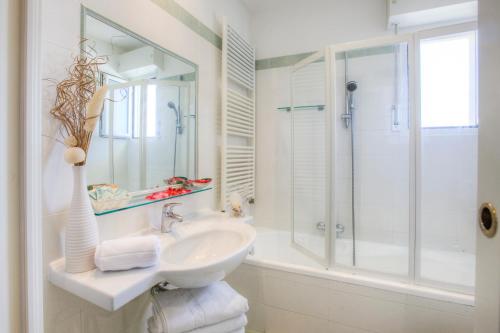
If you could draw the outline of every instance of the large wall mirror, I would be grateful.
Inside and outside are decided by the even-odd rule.
[[[83,7],[82,12],[82,36],[85,40],[85,51],[107,57],[108,62],[101,66],[100,82],[109,86],[108,98],[93,137],[87,164],[88,184],[115,184],[131,193],[165,186],[165,180],[174,176],[197,178],[197,66],[190,62]]]

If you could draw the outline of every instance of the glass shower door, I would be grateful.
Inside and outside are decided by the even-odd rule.
[[[292,153],[292,242],[295,247],[327,266],[329,261],[330,201],[329,167],[330,149],[330,121],[327,94],[327,69],[324,52],[320,51],[295,65],[292,71],[291,86],[292,103],[290,108],[291,118]]]
[[[335,258],[337,264],[363,270],[408,277],[410,264],[411,214],[411,162],[412,158],[409,101],[408,41],[355,48],[350,47],[334,47],[335,53],[335,149],[335,222],[336,227]]]

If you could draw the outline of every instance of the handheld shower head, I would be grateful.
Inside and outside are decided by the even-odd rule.
[[[168,107],[174,110],[175,111],[177,111],[177,109],[175,105],[172,101],[169,101],[168,103]]]
[[[359,84],[355,81],[350,81],[346,83],[346,88],[348,92],[353,92],[357,89],[358,85]]]
[[[342,120],[344,120],[344,124],[347,129],[350,125],[352,121],[353,115],[353,110],[355,109],[354,98],[354,92],[357,88],[359,84],[355,81],[350,81],[346,83],[346,109],[345,113],[341,116]]]
[[[178,134],[182,134],[183,130],[183,127],[181,121],[181,115],[180,111],[176,106],[174,102],[170,101],[169,101],[167,105],[167,106],[175,112],[176,118],[176,126],[177,132]]]

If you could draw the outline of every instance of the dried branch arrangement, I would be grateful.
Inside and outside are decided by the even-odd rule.
[[[107,58],[93,55],[89,53],[85,53],[76,57],[73,63],[68,69],[68,77],[64,80],[58,83],[56,87],[56,99],[54,107],[50,111],[51,115],[61,122],[61,128],[67,150],[64,155],[66,162],[79,166],[85,165],[93,131],[100,116],[108,88],[105,85],[97,89],[97,79],[99,76],[99,66],[107,63]]]

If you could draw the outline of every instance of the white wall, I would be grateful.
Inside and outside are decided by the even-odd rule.
[[[14,0],[0,0],[0,117],[0,332],[19,333],[21,328],[20,313],[20,286],[21,282],[20,267],[20,246],[19,241],[20,237],[19,230],[20,226],[19,203],[20,170],[18,161],[20,145],[19,118],[20,114],[20,88],[21,26],[21,12],[20,1]]]
[[[199,130],[200,144],[199,148],[200,174],[217,178],[218,150],[218,115],[220,103],[219,92],[221,52],[210,43],[200,37],[175,18],[150,1],[124,0],[103,1],[97,0],[45,0],[43,4],[43,77],[59,80],[64,78],[66,67],[71,63],[72,57],[78,54],[80,19],[80,3],[91,9],[146,38],[182,56],[199,65]],[[147,303],[147,295],[140,298],[115,313],[108,313],[45,282],[45,314],[46,332],[129,332],[134,333],[141,331],[138,327],[144,309]],[[64,225],[67,215],[72,191],[71,168],[63,162],[62,155],[64,148],[52,139],[43,138],[44,150],[44,254],[45,268],[50,261],[62,256],[62,249],[59,235]],[[44,80],[43,87],[43,134],[53,136],[57,131],[56,122],[50,118],[48,113],[54,101],[55,93],[53,85]],[[187,207],[178,211],[183,214],[191,210],[216,207],[216,192],[212,191],[202,195],[182,200]],[[217,17],[237,12],[244,16],[245,10],[238,1],[228,0],[214,2],[210,8],[210,13],[217,13]],[[122,214],[99,220],[102,239],[113,237],[113,232],[124,231],[119,222],[125,215]],[[161,206],[157,205],[149,208],[128,211],[126,215],[141,218],[149,215],[152,221],[159,221]],[[198,7],[202,2],[191,2],[193,11],[201,13],[208,7]]]
[[[251,18],[247,9],[243,3],[239,0],[234,1],[222,0],[177,0],[178,3],[211,29],[221,36],[222,32],[222,18],[226,16],[229,24],[233,26],[240,34],[250,40],[252,40],[252,37],[250,29],[250,22]]]
[[[252,26],[252,36],[256,46],[258,59],[308,52],[315,51],[335,43],[365,39],[389,33],[386,29],[386,0],[380,0],[333,0],[301,1],[295,0],[288,2],[279,2],[281,6],[258,10],[253,13]]]
[[[315,51],[328,45],[336,43],[366,39],[392,33],[392,30],[387,30],[387,0],[313,0],[309,1],[293,0],[275,0],[271,1],[247,0],[248,5],[253,9],[252,26],[252,38],[256,45],[258,59]],[[424,9],[430,9],[447,5],[466,2],[465,0],[400,0],[395,8],[405,12]]]

